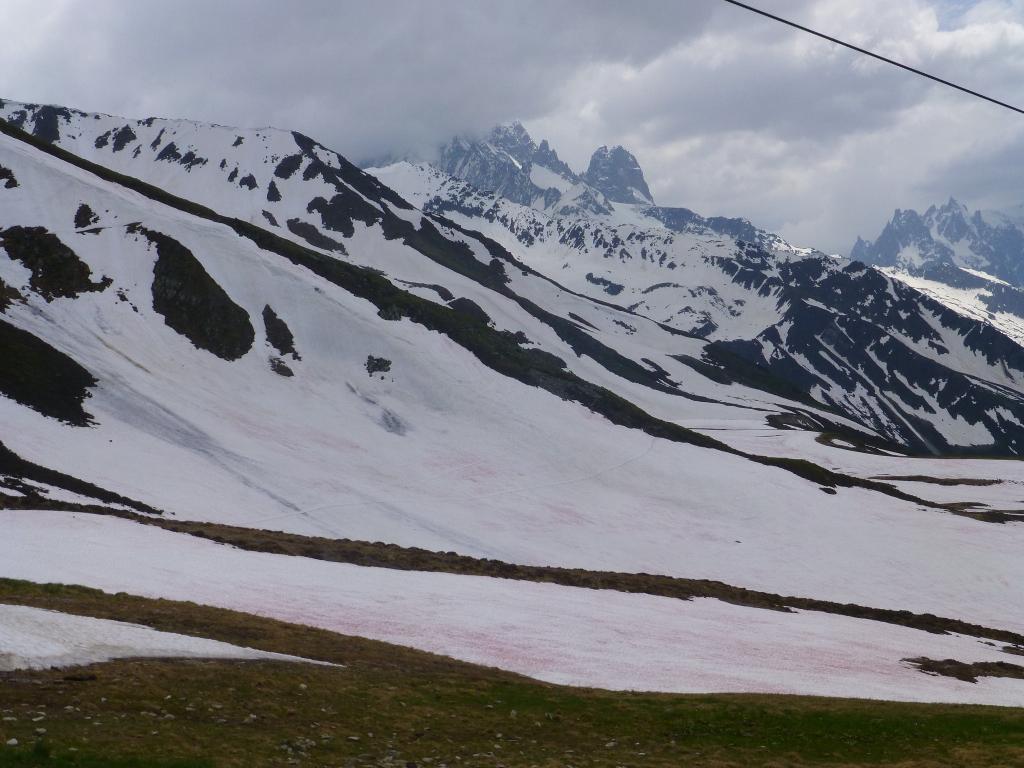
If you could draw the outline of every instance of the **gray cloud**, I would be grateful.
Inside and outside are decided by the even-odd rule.
[[[0,8],[0,23],[13,34],[0,52],[0,96],[135,116],[161,115],[249,126],[275,125],[304,131],[357,160],[390,154],[425,153],[454,133],[480,133],[495,123],[520,118],[538,137],[547,137],[572,164],[582,168],[595,145],[621,142],[637,153],[660,203],[684,205],[707,213],[745,216],[802,243],[844,252],[857,234],[875,235],[894,207],[921,206],[952,193],[976,204],[1007,205],[1022,202],[1013,162],[1024,153],[1024,118],[980,103],[714,0],[652,0],[642,3],[531,0],[517,3],[398,0],[383,2],[204,2],[7,0]],[[1024,102],[1024,3],[1020,0],[908,0],[898,4],[883,0],[761,0],[762,6],[1011,101]]]

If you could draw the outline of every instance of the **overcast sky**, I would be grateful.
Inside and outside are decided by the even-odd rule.
[[[1024,203],[1024,118],[715,0],[504,0],[340,1],[213,0],[0,0],[0,98],[74,106],[133,117],[184,117],[250,127],[272,125],[306,132],[357,161],[386,154],[423,153],[455,133],[476,134],[496,123],[520,118],[538,141],[546,137],[569,164],[581,170],[598,144],[623,144],[637,155],[659,204],[687,206],[705,214],[743,216],[800,244],[846,253],[858,234],[874,238],[895,207],[922,207],[954,195],[972,207],[1005,207]],[[753,4],[1017,105],[1024,105],[1024,0],[750,0]]]

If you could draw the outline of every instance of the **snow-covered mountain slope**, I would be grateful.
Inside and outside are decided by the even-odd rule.
[[[421,214],[396,194],[308,137],[270,129],[249,132],[182,121],[133,121],[63,109],[5,103],[1,114],[44,140],[232,216],[280,230],[283,235],[337,257],[378,268],[425,297],[440,285],[452,299],[468,298],[507,330],[523,333],[559,356],[573,334],[569,363],[578,372],[589,365],[602,384],[676,422],[687,417],[657,391],[669,379],[691,396],[704,397],[718,386],[711,380],[740,382],[788,398],[823,405],[897,445],[913,451],[1021,452],[1020,347],[988,324],[971,321],[899,283],[810,251],[795,248],[741,220],[699,217],[688,210],[602,202],[601,212],[565,203],[574,193],[570,188],[555,215],[479,191],[423,167],[405,166],[381,176],[426,213],[450,218],[466,230],[481,230],[500,245],[455,232],[454,239],[473,240],[480,257],[457,260],[436,246],[447,239],[445,219],[434,218],[429,235],[415,231]],[[510,164],[557,156],[545,145],[536,147],[520,125],[497,132],[486,148],[500,149]],[[524,308],[523,300],[563,319],[554,348],[536,337],[537,312]],[[629,306],[628,315],[569,295],[558,284],[582,295]],[[513,318],[486,303],[506,305],[514,294]],[[499,276],[479,263],[514,265]],[[424,257],[410,260],[398,237]],[[671,328],[701,337],[685,343]],[[600,330],[600,352],[594,352],[592,328]],[[654,355],[631,352],[638,342]],[[448,284],[460,276],[476,286]],[[637,316],[646,316],[670,326],[668,330]]]
[[[479,190],[430,166],[400,163],[373,172],[425,211],[441,214],[493,237],[531,266],[578,292],[624,304],[632,311],[711,342],[689,362],[707,372],[822,403],[903,446],[926,452],[963,450],[1019,452],[1022,448],[1021,374],[1024,358],[1015,336],[978,318],[969,319],[897,280],[856,264],[790,245],[740,220],[706,219],[683,209],[615,205],[609,215],[552,215]]]
[[[714,549],[668,521],[690,514],[728,552],[753,510],[760,510],[767,538],[780,542],[790,534],[771,530],[777,511],[796,498],[796,509],[810,509],[827,499],[840,517],[881,492],[855,488],[828,498],[814,481],[716,448],[714,443],[659,421],[561,371],[549,356],[466,315],[441,304],[411,303],[383,284],[372,301],[353,294],[372,273],[342,280],[325,268],[338,262],[295,263],[218,222],[196,217],[104,180],[5,136],[0,161],[20,182],[4,194],[4,248],[16,226],[33,233],[43,262],[7,257],[0,278],[21,296],[8,306],[3,321],[83,371],[79,387],[45,398],[7,388],[5,444],[20,457],[180,516],[461,551],[508,560],[622,569],[679,569],[679,549],[664,546],[673,538],[707,559]],[[575,358],[581,372],[606,381],[655,409],[753,416],[783,409],[764,400],[746,406],[681,397],[667,383],[662,389],[618,377],[589,358]],[[496,318],[510,318],[567,360],[574,354],[555,332],[503,297],[455,273],[448,284]],[[418,259],[416,250],[368,233],[362,249],[388,264],[388,243],[409,262]],[[49,298],[32,287],[36,276],[79,275]],[[635,504],[653,488],[664,489],[646,503],[645,522],[635,520]],[[184,317],[162,305],[172,295],[189,311]],[[751,480],[739,498],[733,490],[737,475]],[[798,544],[811,557],[815,546],[810,539]],[[94,213],[76,220],[84,204]],[[562,329],[571,341],[586,340]]]
[[[533,250],[485,237],[483,220],[426,214],[384,183],[303,136],[273,130],[243,131],[185,122],[135,121],[54,110],[57,137],[47,133],[47,108],[36,108],[22,121],[37,137],[0,125],[0,353],[9,364],[0,370],[2,506],[25,511],[0,511],[0,576],[45,577],[120,589],[175,585],[176,595],[214,601],[210,591],[196,591],[196,574],[224,572],[228,547],[169,546],[162,561],[145,555],[152,531],[136,523],[39,511],[106,508],[306,534],[384,542],[522,563],[711,579],[751,589],[937,615],[1020,633],[1021,526],[984,523],[932,503],[928,488],[907,490],[869,478],[876,468],[850,459],[838,474],[821,465],[850,452],[814,444],[823,456],[712,438],[720,428],[759,428],[776,439],[792,426],[842,433],[849,442],[874,441],[873,431],[825,408],[732,380],[699,360],[716,344],[561,285],[534,265]],[[370,611],[406,588],[430,601],[440,590],[416,573],[406,582],[360,575],[358,593],[319,599],[324,582],[301,577],[308,567],[330,581],[341,570],[286,557],[272,602],[307,624],[353,610],[343,628],[556,679],[630,687],[629,680],[598,676],[608,657],[580,673],[566,655],[536,663],[551,634],[532,634],[520,657],[501,656],[466,618],[492,597],[516,608],[484,634],[517,634],[550,614],[543,590],[452,575],[449,622],[381,628],[396,615]],[[699,659],[668,690],[742,689],[745,680],[789,680],[773,690],[826,690],[801,683],[800,632],[821,630],[841,649],[847,624],[819,615],[777,628],[767,652],[743,658],[736,676],[706,676],[715,636],[766,609],[716,606],[700,613]],[[876,644],[861,657],[876,670],[826,689],[858,695],[893,695],[875,686],[902,663]],[[972,654],[977,640],[941,642],[915,629],[906,652]],[[652,658],[663,659],[680,623],[671,606],[662,606]],[[808,260],[755,252],[731,256],[731,266],[770,258],[765,271]],[[583,590],[559,593],[567,606],[586,596],[580,616],[595,624],[601,601]],[[646,610],[645,600],[624,600],[618,632]],[[821,681],[839,652],[818,658],[812,672]],[[635,685],[650,685],[652,667],[636,666]],[[247,608],[258,611],[270,588],[263,582]],[[792,656],[791,666],[773,666],[771,647]],[[952,685],[940,695],[974,701],[966,690]],[[870,633],[876,623],[864,618],[853,634]],[[156,157],[172,141],[178,160]],[[126,125],[136,138],[112,145]],[[882,293],[894,284],[875,272]],[[450,629],[458,643],[439,642]]]

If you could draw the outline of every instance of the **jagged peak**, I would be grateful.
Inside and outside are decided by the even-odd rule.
[[[587,171],[583,175],[584,180],[601,191],[610,201],[629,204],[640,203],[653,204],[653,198],[648,187],[642,170],[636,157],[622,145],[602,145],[593,152]]]
[[[492,129],[488,137],[489,142],[504,149],[530,148],[532,150],[536,148],[533,140],[529,133],[522,123],[517,120],[508,123],[499,124]]]
[[[919,224],[923,222],[923,216],[914,209],[906,209],[896,208],[890,223],[890,225],[899,227],[909,224]],[[933,208],[928,210],[934,210],[934,205]]]

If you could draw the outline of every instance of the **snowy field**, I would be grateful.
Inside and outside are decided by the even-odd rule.
[[[212,640],[159,631],[147,627],[121,622],[73,615],[30,607],[0,604],[0,672],[21,669],[61,668],[127,658],[194,658],[248,660],[305,661],[296,657],[251,649]]]
[[[555,682],[580,686],[677,692],[764,692],[878,698],[898,700],[1024,705],[1024,681],[984,678],[975,684],[923,674],[900,660],[908,657],[955,658],[962,661],[1012,661],[1016,659],[977,639],[930,634],[902,627],[819,613],[786,613],[735,606],[704,598],[692,601],[470,576],[387,570],[242,551],[203,540],[111,518],[40,512],[3,512],[4,537],[0,538],[0,576],[88,585],[100,589],[202,603],[414,647]]]
[[[963,502],[983,504],[990,509],[1024,511],[1024,461],[1010,459],[912,457],[893,454],[872,454],[855,449],[849,442],[836,438],[830,445],[819,442],[817,432],[773,429],[755,423],[729,422],[718,420],[683,420],[683,424],[739,449],[757,454],[808,459],[837,472],[867,479],[881,479],[908,493],[938,503]],[[1004,535],[1014,537],[1008,530]],[[949,484],[927,481],[938,480]]]

